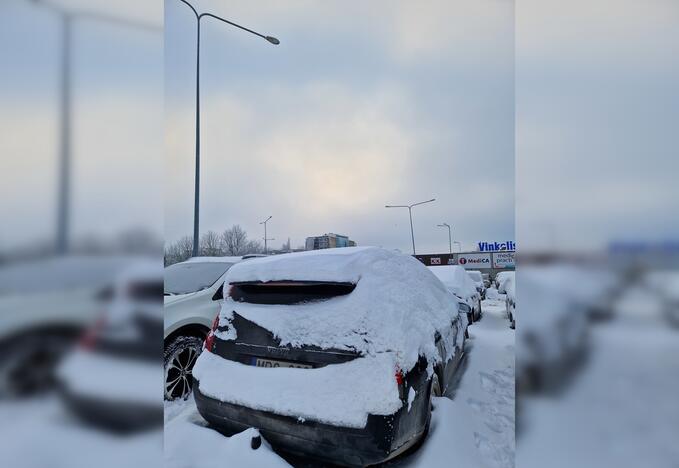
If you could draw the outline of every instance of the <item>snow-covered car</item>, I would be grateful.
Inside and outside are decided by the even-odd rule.
[[[229,435],[254,426],[277,449],[328,463],[363,466],[389,460],[416,444],[426,435],[430,421],[432,396],[441,395],[453,380],[464,351],[464,331],[457,308],[446,288],[414,257],[374,247],[352,247],[285,254],[239,263],[230,269],[225,280],[226,299],[194,369],[194,395],[199,414],[220,431]]]
[[[484,284],[483,276],[481,272],[477,270],[466,270],[471,279],[475,282],[476,289],[479,293],[482,299],[485,297],[485,290],[486,288]]]
[[[505,294],[505,283],[511,278],[513,279],[515,275],[515,271],[503,271],[497,273],[495,277],[495,282],[496,288],[500,294]]]
[[[484,286],[486,289],[490,287],[491,285],[490,273],[482,273],[483,282]]]
[[[134,257],[116,256],[72,255],[0,265],[0,397],[17,397],[49,389],[54,384],[54,370],[63,356],[76,342],[81,333],[95,321],[100,310],[99,293],[122,271],[135,261]]]
[[[431,266],[427,268],[434,274],[455,297],[468,305],[471,310],[467,317],[470,324],[480,320],[482,314],[481,295],[478,291],[475,283],[463,267],[456,265],[444,265],[440,266]]]
[[[545,266],[542,270],[543,280],[564,293],[572,304],[579,309],[584,309],[589,319],[596,320],[606,320],[613,317],[613,305],[619,293],[621,281],[618,276],[610,269],[589,265],[567,264],[559,264],[557,265]]]
[[[589,348],[588,317],[586,309],[578,306],[571,296],[552,281],[554,277],[546,273],[549,267],[525,266],[518,270],[517,282],[521,285],[521,294],[516,306],[521,310],[521,325],[517,328],[516,343],[516,373],[517,385],[524,391],[548,391],[559,388],[564,381],[584,358]]]
[[[679,328],[679,271],[673,270],[659,270],[646,273],[642,279],[643,284],[656,294],[660,300],[661,304],[661,309],[664,319],[673,327]]]
[[[116,430],[142,429],[163,424],[163,401],[159,399],[160,363],[161,358],[158,347],[163,322],[161,295],[163,284],[161,263],[149,260],[137,264],[124,271],[102,297],[103,311],[96,323],[86,331],[76,349],[67,355],[57,369],[59,392],[65,405],[79,418],[91,424]]]
[[[164,399],[169,400],[187,398],[191,391],[191,370],[202,349],[203,343],[221,307],[223,296],[223,285],[226,272],[235,264],[241,261],[243,257],[194,257],[186,261],[168,266],[164,271]]]

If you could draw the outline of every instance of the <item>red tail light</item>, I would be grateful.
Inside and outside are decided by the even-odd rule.
[[[404,377],[403,373],[400,368],[397,367],[396,369],[395,376],[397,384],[399,387],[403,385],[404,383]]]
[[[395,372],[395,378],[399,395],[399,398],[403,401],[405,401],[405,382],[404,375],[401,369],[397,366]]]
[[[80,347],[89,350],[93,349],[96,343],[98,337],[101,330],[104,326],[106,321],[105,316],[101,315],[92,326],[88,328],[82,336],[79,343]]]
[[[205,340],[204,345],[204,349],[211,352],[214,341],[214,335],[212,331],[210,331]]]
[[[206,338],[204,344],[204,349],[211,351],[214,343],[214,333],[217,329],[219,324],[219,315],[217,315],[214,320],[211,329]]]

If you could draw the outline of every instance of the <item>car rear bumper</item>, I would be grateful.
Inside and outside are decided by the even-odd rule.
[[[114,431],[128,431],[143,430],[163,426],[163,408],[160,404],[156,405],[141,402],[115,401],[90,395],[83,395],[70,390],[66,386],[60,385],[59,392],[61,399],[69,410],[83,422]]]
[[[404,442],[396,435],[403,410],[388,416],[370,415],[364,428],[356,428],[340,427],[313,421],[307,421],[220,401],[200,393],[198,381],[194,381],[194,396],[199,413],[214,427],[227,435],[232,435],[251,427],[256,427],[273,447],[288,453],[331,463],[352,466],[363,466],[379,463],[396,456],[417,442],[424,431],[424,427],[418,432],[412,435]]]

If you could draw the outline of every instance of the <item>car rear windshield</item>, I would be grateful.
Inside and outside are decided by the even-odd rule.
[[[210,262],[190,262],[171,265],[164,269],[164,291],[165,295],[170,295],[185,294],[202,290],[211,287],[234,263]]]
[[[289,305],[326,300],[351,293],[355,287],[354,283],[331,282],[316,282],[281,281],[277,282],[253,282],[231,283],[229,296],[236,301],[257,304],[270,304]]]

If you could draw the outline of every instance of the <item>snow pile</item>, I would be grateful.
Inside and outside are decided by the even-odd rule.
[[[474,295],[478,294],[475,283],[463,267],[456,265],[445,265],[441,266],[427,267],[445,286],[452,293],[466,301],[470,307],[473,306],[472,299]]]
[[[228,466],[247,468],[257,468],[262,467],[273,468],[290,466],[272,450],[268,442],[262,437],[262,445],[256,450],[251,449],[251,439],[259,435],[258,431],[252,428],[228,438],[213,430],[196,423],[200,417],[196,414],[195,405],[186,405],[176,417],[166,423],[164,430],[164,468],[221,468]]]
[[[369,414],[388,415],[397,411],[402,406],[394,374],[394,359],[392,353],[381,353],[373,357],[360,358],[344,363],[313,369],[283,368],[261,368],[227,360],[206,351],[201,354],[193,370],[193,375],[200,381],[200,392],[217,399],[259,410],[274,412],[281,415],[301,418],[339,426],[361,428],[365,426]]]
[[[434,340],[436,331],[447,331],[458,318],[457,306],[444,286],[435,279],[419,261],[410,256],[374,247],[354,247],[286,254],[252,260],[237,264],[228,271],[225,283],[252,281],[282,281],[286,280],[348,282],[357,284],[353,292],[324,301],[292,305],[264,305],[235,302],[227,297],[223,306],[220,320],[228,320],[233,312],[272,332],[285,346],[315,345],[325,349],[331,348],[356,351],[369,357],[388,350],[394,354],[397,366],[406,371],[412,368],[420,356],[425,356],[432,363],[439,359]],[[448,343],[451,356],[455,346],[461,346],[461,341]],[[454,335],[451,340],[459,339]]]
[[[505,296],[499,293],[498,292],[496,288],[490,288],[486,289],[486,299],[488,300],[492,300],[499,301],[503,300]]]

